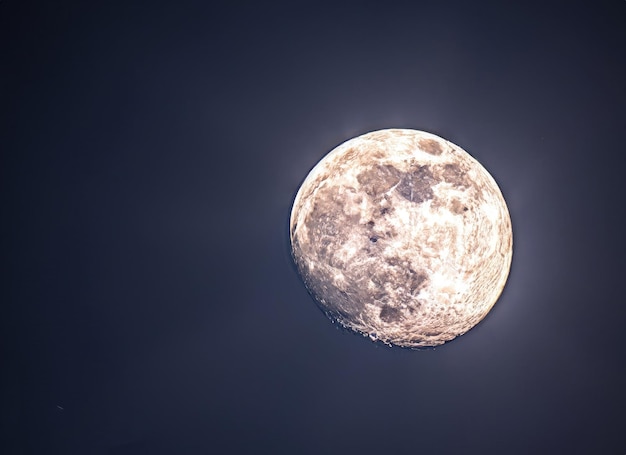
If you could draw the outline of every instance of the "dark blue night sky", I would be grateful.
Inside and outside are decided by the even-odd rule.
[[[590,2],[355,2],[324,6],[319,2],[276,2],[134,1],[37,2],[5,0],[0,2],[0,170],[2,229],[0,452],[7,455],[236,454],[626,454],[626,331],[625,262],[626,1]],[[489,316],[469,333],[436,350],[416,351],[389,348],[335,328],[310,299],[289,257],[288,220],[291,203],[302,180],[319,159],[341,142],[368,131],[390,127],[413,128],[433,132],[463,147],[491,172],[508,202],[514,229],[514,256],[507,288]]]

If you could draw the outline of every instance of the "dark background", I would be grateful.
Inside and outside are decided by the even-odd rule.
[[[626,413],[624,134],[626,130],[626,1],[527,4],[523,2],[362,2],[324,7],[318,2],[265,3],[261,2],[35,2],[0,1],[0,121],[2,241],[0,451],[5,454],[617,454],[626,454]],[[514,226],[514,257],[507,288],[489,316],[471,332],[446,345],[426,352],[391,349],[335,328],[309,298],[290,261],[287,224],[291,202],[308,171],[332,148],[355,135],[387,127],[417,128],[436,133],[466,149],[494,175],[508,202]]]

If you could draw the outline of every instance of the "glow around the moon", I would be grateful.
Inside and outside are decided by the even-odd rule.
[[[391,129],[368,133],[341,144],[321,160],[307,176],[296,196],[291,214],[290,231],[293,257],[306,286],[320,307],[329,317],[348,328],[376,340],[404,347],[437,346],[465,333],[485,317],[500,296],[508,276],[512,255],[512,229],[506,203],[495,181],[479,163],[461,148],[435,135],[415,130]]]

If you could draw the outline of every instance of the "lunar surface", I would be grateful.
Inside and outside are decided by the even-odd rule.
[[[387,344],[413,348],[441,345],[468,331],[485,317],[500,296],[508,276],[512,257],[512,226],[505,201],[495,181],[479,163],[461,148],[435,135],[416,130],[390,129],[368,133],[341,144],[322,159],[309,173],[295,197],[290,220],[290,233],[293,258],[307,289],[326,315],[346,328]]]

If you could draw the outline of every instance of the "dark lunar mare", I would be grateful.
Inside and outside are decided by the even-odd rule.
[[[425,166],[419,166],[410,172],[403,174],[402,178],[396,189],[396,190],[402,197],[411,202],[420,203],[432,199],[434,195],[432,187],[436,181],[431,171],[429,166],[423,165]]]

